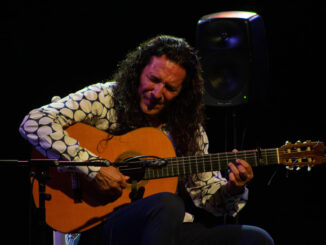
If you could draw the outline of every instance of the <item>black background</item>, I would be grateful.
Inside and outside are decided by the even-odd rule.
[[[325,3],[321,1],[239,1],[142,1],[136,2],[122,1],[31,1],[14,0],[1,3],[1,57],[2,61],[1,82],[1,131],[2,139],[0,159],[28,159],[31,148],[20,136],[18,132],[19,125],[28,111],[50,102],[51,97],[55,95],[63,96],[78,90],[91,83],[100,81],[109,77],[126,53],[148,38],[158,34],[169,34],[186,38],[191,45],[196,46],[196,23],[203,15],[228,10],[241,10],[257,12],[264,20],[266,30],[270,72],[266,86],[270,92],[268,98],[263,103],[246,105],[233,108],[207,107],[208,120],[207,127],[211,144],[211,152],[230,150],[235,147],[239,149],[251,149],[255,147],[279,147],[287,140],[316,140],[325,141],[324,125],[325,121],[324,97],[325,47],[324,23]],[[326,214],[324,197],[326,189],[324,180],[325,166],[314,167],[310,173],[305,170],[288,172],[281,165],[261,168],[254,168],[255,178],[249,185],[251,192],[248,204],[240,215],[240,222],[261,226],[270,232],[277,244],[325,244],[324,231]],[[29,200],[28,172],[25,168],[10,166],[1,166],[1,199],[5,228],[1,232],[17,244],[27,244],[29,224],[28,212]],[[268,183],[274,173],[274,178]]]

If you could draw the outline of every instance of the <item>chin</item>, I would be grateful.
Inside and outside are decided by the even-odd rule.
[[[160,114],[161,110],[154,109],[152,110],[148,110],[144,111],[145,114],[149,116],[155,116]]]
[[[162,108],[155,108],[155,107],[150,109],[146,104],[144,104],[140,106],[142,111],[143,111],[143,113],[150,116],[154,116],[159,114],[162,110]]]

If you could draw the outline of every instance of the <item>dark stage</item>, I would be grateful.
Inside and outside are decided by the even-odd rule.
[[[28,159],[31,149],[28,143],[21,138],[18,132],[19,124],[30,110],[48,103],[54,95],[65,96],[90,84],[110,78],[118,63],[126,53],[148,38],[158,34],[167,34],[183,37],[196,48],[196,22],[204,15],[216,12],[232,10],[253,11],[259,14],[264,20],[268,55],[269,71],[268,78],[263,86],[267,91],[262,100],[255,100],[261,91],[257,90],[250,97],[247,104],[233,107],[207,106],[208,121],[206,126],[210,142],[210,152],[219,152],[230,151],[236,146],[239,150],[280,147],[288,140],[294,142],[301,140],[326,141],[324,126],[326,122],[324,103],[324,87],[323,83],[326,66],[325,58],[326,48],[324,37],[326,7],[324,2],[315,0],[298,2],[276,1],[191,1],[134,2],[120,1],[114,3],[110,1],[28,1],[15,0],[3,2],[1,21],[1,40],[3,67],[1,74],[2,88],[1,102],[2,108],[1,127],[3,136],[0,159]],[[278,245],[287,244],[309,245],[314,244],[326,244],[324,230],[326,223],[325,199],[326,187],[324,180],[326,165],[315,166],[309,173],[305,168],[298,171],[287,171],[284,166],[254,167],[255,178],[249,185],[250,191],[249,202],[239,216],[239,223],[257,225],[269,231]],[[13,240],[12,244],[28,244],[29,235],[29,200],[28,169],[11,166],[2,167],[1,190],[2,195],[1,202],[5,229],[1,229],[3,239]]]

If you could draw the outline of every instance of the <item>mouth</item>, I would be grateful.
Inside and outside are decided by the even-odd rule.
[[[147,104],[146,102],[148,110],[158,109],[162,107],[163,105],[164,104],[160,102],[157,100],[153,100],[155,99],[148,98],[147,100]]]
[[[147,107],[148,107],[149,110],[157,109],[161,108],[163,104],[154,102],[150,102]]]

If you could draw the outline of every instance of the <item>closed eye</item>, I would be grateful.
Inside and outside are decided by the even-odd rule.
[[[148,75],[147,77],[150,81],[154,83],[158,83],[161,82],[161,79],[157,77],[152,75]]]
[[[174,87],[166,84],[165,86],[167,90],[170,90],[168,91],[174,92],[178,90]]]

